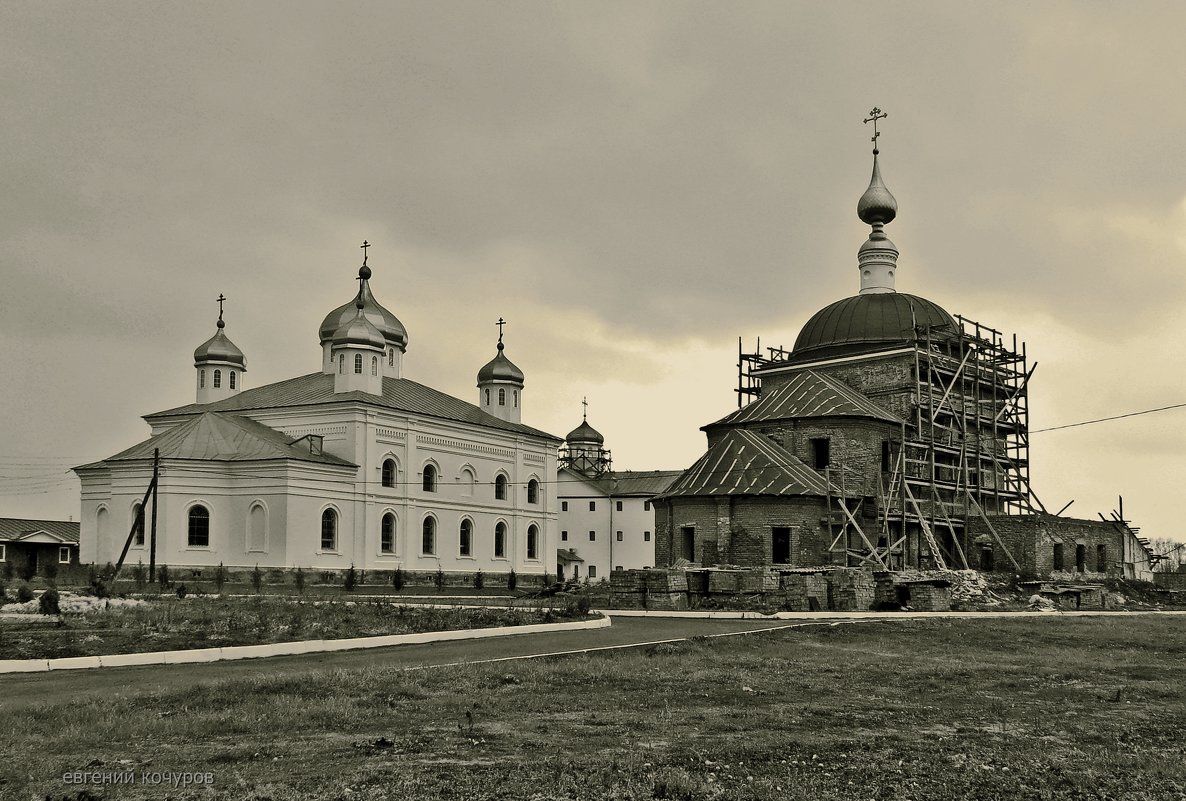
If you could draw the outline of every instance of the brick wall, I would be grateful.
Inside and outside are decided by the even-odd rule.
[[[1108,575],[1121,576],[1122,535],[1111,523],[1043,515],[1008,516],[1002,515],[989,515],[992,526],[1020,565],[1022,575],[1028,575],[1081,580],[1085,578],[1101,579]],[[982,519],[977,516],[968,520],[968,537],[976,542],[975,551],[978,558],[981,544],[990,544],[994,550],[994,569],[1000,571],[1015,570]],[[1062,546],[1062,569],[1055,568],[1056,545]],[[1083,570],[1077,569],[1077,550],[1081,546],[1083,550]],[[1105,571],[1099,570],[1100,545],[1104,548]]]
[[[829,555],[825,552],[831,542],[825,522],[825,498],[799,496],[767,497],[671,498],[656,507],[656,568],[669,565],[682,554],[683,528],[692,527],[695,533],[695,562],[702,565],[733,564],[744,566],[763,566],[772,564],[773,552],[772,528],[785,527],[791,530],[791,566],[815,566],[829,563]]]

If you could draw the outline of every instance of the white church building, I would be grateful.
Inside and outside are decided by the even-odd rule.
[[[554,486],[559,438],[520,423],[525,375],[504,354],[501,324],[496,356],[478,371],[476,405],[460,400],[402,376],[409,335],[401,322],[372,296],[368,281],[372,272],[363,259],[356,298],[329,312],[319,328],[319,371],[252,389],[245,388],[246,357],[226,336],[221,307],[215,335],[194,352],[196,402],[144,416],[152,431],[148,439],[103,461],[74,468],[82,482],[80,562],[102,564],[118,560],[151,478],[154,450],[160,454],[156,563],[182,568],[269,568],[341,571],[353,566],[365,570],[455,574],[453,584],[480,570],[489,575],[541,576],[552,571],[558,543]],[[124,564],[148,563],[149,537],[137,534]]]

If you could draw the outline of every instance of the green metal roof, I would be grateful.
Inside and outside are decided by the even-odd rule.
[[[960,328],[950,314],[932,301],[905,293],[884,292],[861,294],[832,303],[812,316],[802,329],[794,345],[791,361],[804,361],[814,358],[873,350],[896,344],[910,344],[916,341],[916,333],[930,327],[932,339],[943,340],[957,336]]]
[[[660,497],[741,495],[810,496],[824,496],[828,494],[825,479],[788,451],[767,438],[744,429],[730,429],[698,460],[679,477]]]

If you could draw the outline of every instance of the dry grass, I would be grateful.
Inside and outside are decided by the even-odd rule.
[[[1177,620],[1162,618],[1052,618],[1033,620],[974,620],[855,624],[669,645],[605,655],[407,672],[379,668],[328,672],[309,677],[238,680],[200,689],[81,703],[65,701],[10,715],[5,726],[22,737],[6,747],[7,766],[27,766],[0,788],[4,799],[62,797],[62,773],[99,762],[93,770],[117,770],[126,759],[138,770],[213,771],[215,789],[172,792],[170,798],[262,799],[773,799],[1152,799],[1186,799],[1186,751],[1180,722],[1186,710],[1186,634]],[[135,787],[106,793],[109,798],[162,798],[162,789]]]

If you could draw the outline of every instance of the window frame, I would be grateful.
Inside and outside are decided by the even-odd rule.
[[[509,479],[505,473],[500,472],[495,476],[494,485],[494,499],[502,501],[508,500],[509,492]]]
[[[203,502],[195,502],[189,506],[186,512],[187,520],[187,549],[210,549],[210,545],[212,522],[211,510]],[[195,520],[204,520],[205,524],[204,536],[205,543],[194,543],[195,532],[194,527]],[[200,509],[204,516],[195,514]]]
[[[395,488],[398,474],[398,465],[395,459],[390,456],[386,456],[383,460],[380,467],[381,473],[381,486],[385,488]]]
[[[459,537],[458,544],[458,558],[475,558],[473,544],[473,537],[474,525],[472,520],[468,517],[463,517],[460,522],[458,532]]]
[[[394,511],[389,509],[382,512],[380,523],[380,538],[379,547],[380,555],[396,555],[396,534],[398,523],[398,519]],[[390,527],[387,526],[390,520]]]
[[[438,525],[435,516],[428,514],[422,519],[421,534],[421,556],[436,556],[437,534]],[[429,549],[424,548],[426,544],[429,545]]]
[[[212,386],[216,389],[221,388],[221,370],[216,368],[213,372],[213,379]]]
[[[508,527],[504,520],[497,520],[494,531],[493,558],[498,559],[507,559],[508,550],[507,546],[508,532]]]
[[[58,564],[70,564],[72,560],[71,555],[71,550],[69,546],[59,546],[59,553]],[[65,553],[65,559],[61,558]]]
[[[319,551],[323,553],[340,553],[339,544],[339,520],[340,516],[337,509],[331,505],[323,508],[319,518],[320,546]],[[329,546],[326,545],[327,520],[331,527],[330,535],[332,539]]]
[[[539,561],[539,554],[540,550],[539,545],[539,527],[533,523],[528,526],[525,545],[526,560],[531,561]]]
[[[527,482],[527,504],[539,505],[540,501],[540,488],[541,484],[539,480],[533,477]]]
[[[426,462],[422,468],[422,491],[436,493],[439,487],[439,469],[435,463],[431,462]]]
[[[354,375],[363,375],[363,357],[361,353],[354,353]]]
[[[233,390],[236,389],[236,371],[230,369],[229,374],[229,380],[228,387]]]
[[[145,532],[146,526],[141,525],[140,529],[137,534],[133,539],[131,547],[141,548],[146,547],[146,536]],[[132,522],[134,527],[137,516],[137,511],[138,507],[142,507],[141,501],[134,501],[131,508]]]

